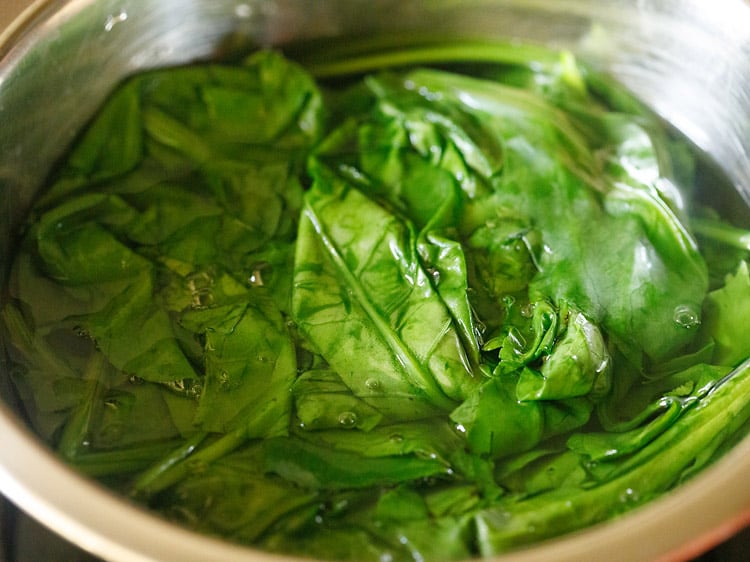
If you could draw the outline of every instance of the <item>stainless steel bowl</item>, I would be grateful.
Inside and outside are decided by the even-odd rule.
[[[467,32],[569,48],[617,78],[706,152],[750,203],[750,4],[745,0],[505,0],[143,0],[39,0],[0,37],[0,258],[4,275],[13,249],[13,231],[49,170],[82,125],[121,78],[137,70],[215,57],[228,49],[259,45],[276,45],[299,39],[383,32],[434,31]],[[25,511],[72,542],[105,559],[115,561],[178,560],[188,562],[214,560],[261,561],[281,558],[196,535],[160,520],[69,470],[25,427],[16,414],[5,365],[0,365],[0,491]],[[694,555],[750,522],[750,491],[746,476],[750,468],[750,439],[746,439],[714,466],[674,492],[619,519],[500,558],[507,561],[562,560],[679,560]]]

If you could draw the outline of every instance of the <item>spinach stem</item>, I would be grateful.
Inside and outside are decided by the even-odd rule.
[[[91,477],[99,477],[116,475],[120,474],[124,475],[143,470],[152,464],[163,455],[165,447],[176,446],[178,441],[174,440],[167,443],[162,442],[121,449],[78,454],[72,462],[76,469]]]
[[[208,432],[199,432],[186,440],[178,447],[169,452],[166,456],[160,459],[138,477],[132,485],[131,494],[138,496],[143,495],[148,496],[160,491],[183,478],[188,473],[187,466],[183,461],[192,456],[196,449],[208,436]]]
[[[136,479],[131,489],[131,495],[137,497],[143,496],[149,497],[174,485],[193,472],[198,472],[211,463],[229,454],[245,443],[249,439],[267,436],[268,419],[276,417],[275,400],[269,399],[265,406],[248,421],[211,442],[202,449],[196,450],[211,433],[201,432],[191,437],[181,446],[171,452]]]
[[[74,410],[64,429],[58,445],[58,452],[69,460],[73,460],[84,450],[88,447],[90,427],[93,417],[101,403],[102,398],[107,386],[107,362],[103,354],[96,350],[91,355],[82,378],[87,381],[87,391],[84,398]]]
[[[40,369],[58,374],[65,377],[78,378],[79,376],[57,353],[53,351],[43,338],[38,335],[26,321],[20,309],[13,304],[9,303],[2,308],[2,316],[13,345],[24,357],[34,357]]]
[[[750,251],[750,230],[743,229],[734,227],[725,223],[720,223],[716,221],[708,219],[692,219],[691,225],[696,234],[730,246],[742,250]]]
[[[336,59],[320,57],[321,60],[311,60],[305,63],[306,69],[318,78],[327,78],[359,74],[379,70],[390,67],[400,67],[424,64],[466,63],[529,64],[533,61],[538,65],[540,60],[536,55],[536,51],[529,52],[527,48],[522,49],[512,45],[488,41],[473,40],[464,42],[455,42],[424,46],[414,46],[391,51],[383,51]]]

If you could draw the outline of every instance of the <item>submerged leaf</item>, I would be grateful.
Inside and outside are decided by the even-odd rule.
[[[412,229],[341,180],[335,180],[329,185],[317,183],[307,195],[307,203],[300,226],[295,267],[294,313],[297,324],[354,394],[370,403],[392,421],[418,418],[451,408],[477,381],[477,374],[472,372],[449,313],[419,261]],[[367,224],[360,221],[360,216],[368,216]],[[388,403],[377,399],[388,395]]]
[[[716,363],[723,365],[734,366],[750,354],[750,334],[747,328],[747,322],[750,317],[750,272],[747,262],[742,261],[734,274],[727,275],[724,287],[715,290],[708,294],[705,305],[705,324],[704,333],[715,341],[716,345],[713,358]]]

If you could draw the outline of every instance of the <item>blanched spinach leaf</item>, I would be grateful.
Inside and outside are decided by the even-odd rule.
[[[750,354],[750,335],[747,329],[747,320],[750,316],[750,273],[747,261],[742,261],[739,265],[736,272],[727,276],[725,286],[709,293],[705,305],[706,310],[705,314],[706,320],[705,331],[716,344],[712,360],[720,365],[735,366]]]
[[[449,313],[419,261],[413,227],[382,208],[340,179],[332,179],[330,184],[316,183],[306,197],[307,202],[300,225],[295,266],[294,313],[297,324],[354,394],[372,405],[392,421],[420,418],[450,409],[477,383],[478,374],[472,372]]]
[[[202,334],[205,340],[204,348],[205,374],[200,403],[195,421],[204,431],[226,433],[247,422],[254,412],[265,410],[265,424],[254,427],[248,437],[264,437],[284,434],[288,431],[291,402],[290,388],[296,376],[296,364],[293,347],[280,313],[269,302],[256,304],[248,302],[206,309],[189,311],[181,316],[181,323],[193,333]]]

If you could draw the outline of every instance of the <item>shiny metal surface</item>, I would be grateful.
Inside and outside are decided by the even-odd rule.
[[[6,267],[17,222],[52,166],[114,85],[124,76],[142,69],[215,57],[255,45],[278,45],[304,38],[401,31],[434,31],[502,37],[569,48],[619,79],[709,155],[750,203],[750,4],[745,0],[526,0],[208,0],[41,0],[0,38],[0,265]],[[117,498],[64,467],[25,428],[13,411],[12,394],[4,370],[0,371],[0,436],[0,491],[57,532],[103,558],[114,561],[167,560],[276,560],[280,558],[204,538],[167,524]],[[750,464],[750,441],[745,440],[726,458],[675,493],[617,521],[502,558],[509,561],[556,560],[681,560],[730,534],[750,520],[750,489],[745,483]]]

